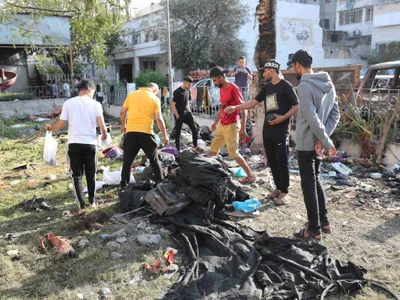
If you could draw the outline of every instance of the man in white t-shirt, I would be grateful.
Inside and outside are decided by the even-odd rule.
[[[96,87],[94,82],[90,80],[82,80],[78,87],[79,91],[78,96],[68,100],[64,103],[59,121],[53,126],[46,124],[46,129],[50,131],[56,131],[62,129],[68,120],[68,144],[67,159],[70,166],[70,171],[74,187],[74,192],[79,208],[78,214],[82,216],[85,212],[84,209],[85,205],[83,200],[84,198],[82,183],[83,174],[85,173],[88,187],[89,201],[92,207],[96,207],[95,190],[95,182],[97,162],[97,146],[96,125],[100,125],[102,140],[106,139],[107,133],[101,104],[93,99]]]
[[[65,82],[63,85],[63,89],[65,94],[65,98],[69,98],[71,97],[70,86],[68,82]]]

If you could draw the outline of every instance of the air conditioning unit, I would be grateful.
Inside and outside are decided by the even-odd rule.
[[[361,34],[361,30],[354,30],[353,32],[353,36],[360,36]]]

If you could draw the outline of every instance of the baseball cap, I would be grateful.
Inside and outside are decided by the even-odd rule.
[[[296,62],[298,62],[301,64],[312,64],[313,59],[310,51],[301,49],[297,51],[288,62],[287,64],[290,65]]]
[[[210,76],[211,78],[215,77],[222,76],[226,73],[227,73],[227,70],[225,70],[220,66],[216,66],[212,68],[210,72]]]
[[[277,60],[273,59],[268,60],[266,63],[265,63],[263,67],[259,68],[260,72],[261,71],[266,68],[272,68],[278,70],[280,70],[280,64]]]

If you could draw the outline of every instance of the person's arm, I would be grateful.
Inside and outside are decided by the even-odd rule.
[[[62,129],[63,128],[64,128],[66,121],[60,119],[57,123],[53,125],[47,124],[46,124],[45,128],[47,129],[45,130],[52,131],[57,131]]]
[[[298,98],[292,86],[288,83],[286,83],[284,91],[285,99],[288,102],[289,106],[293,106],[291,108],[285,115],[281,116],[275,114],[276,118],[272,121],[268,121],[270,125],[275,125],[283,122],[291,117],[295,114],[297,113],[299,107],[298,102]]]
[[[235,77],[238,72],[237,68],[238,70],[238,67],[234,67],[233,70],[232,76]]]
[[[97,116],[97,124],[99,125],[101,133],[101,136],[102,140],[106,140],[107,136],[107,131],[103,115],[102,113],[101,115]]]
[[[335,97],[335,101],[334,106],[333,106],[331,111],[325,124],[325,130],[328,136],[331,136],[333,132],[337,126],[339,122],[340,118],[340,113],[338,101],[337,97]]]
[[[305,117],[308,124],[312,132],[323,145],[325,149],[329,150],[333,147],[333,143],[325,131],[325,127],[322,123],[318,116],[316,112],[316,108],[312,100],[312,95],[307,85],[300,84],[298,88],[298,92],[300,100],[300,106],[302,113]]]
[[[156,112],[154,116],[158,127],[160,130],[163,136],[165,146],[166,145],[168,145],[169,141],[167,134],[164,120],[162,115],[161,112]]]
[[[230,106],[226,108],[225,109],[225,113],[230,114],[236,111],[240,110],[246,110],[251,109],[258,105],[260,102],[254,99],[253,100],[239,105],[234,106]]]
[[[239,136],[240,134],[240,139],[242,140],[246,137],[245,130],[246,128],[247,112],[246,110],[241,110],[241,126]],[[238,105],[244,104],[244,102],[242,94],[240,88],[238,88],[236,87],[233,91],[232,98],[233,96],[233,104],[234,102],[237,106]]]
[[[176,89],[173,94],[173,99],[171,103],[171,107],[174,114],[177,120],[180,117],[177,111],[176,107],[176,103],[180,100],[179,98],[179,94]]]
[[[127,108],[123,106],[121,109],[120,114],[121,127],[120,129],[121,133],[125,133],[126,131],[126,117],[128,109]]]
[[[217,127],[217,126],[220,121],[222,117],[222,112],[223,110],[221,109],[217,117],[213,123],[211,128],[213,132],[214,131],[215,131]]]
[[[245,67],[246,74],[248,79],[252,80],[253,78],[252,73],[251,75],[251,70],[249,68]]]

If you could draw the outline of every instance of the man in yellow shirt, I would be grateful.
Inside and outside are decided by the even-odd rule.
[[[157,96],[159,89],[158,85],[154,83],[149,83],[147,88],[142,88],[129,94],[124,103],[120,113],[121,127],[121,132],[126,134],[123,147],[124,153],[123,167],[121,174],[121,186],[122,188],[129,184],[131,168],[132,164],[141,148],[149,159],[155,176],[156,182],[163,179],[161,164],[158,157],[157,144],[155,140],[153,129],[153,124],[154,118],[163,135],[164,143],[167,145],[169,141],[167,135],[164,121],[161,113],[160,102]],[[128,117],[126,122],[127,113]]]

